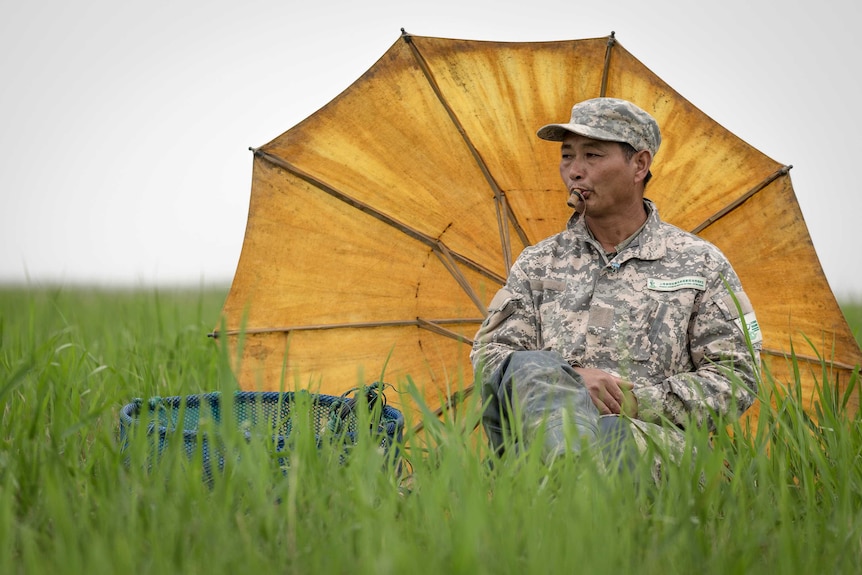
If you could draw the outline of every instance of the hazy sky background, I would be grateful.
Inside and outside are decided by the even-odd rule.
[[[833,290],[839,298],[862,298],[861,194],[859,180],[862,89],[859,85],[862,13],[856,0],[799,5],[778,0],[564,2],[555,0],[505,1],[451,0],[291,1],[52,1],[3,3],[0,9],[0,152],[0,282],[127,285],[227,283],[233,278],[245,231],[253,160],[248,148],[265,144],[326,104],[365,72],[399,37],[401,27],[416,35],[503,41],[541,41],[604,37],[614,30],[621,45],[701,110],[776,161],[792,165],[791,178],[816,249]]]

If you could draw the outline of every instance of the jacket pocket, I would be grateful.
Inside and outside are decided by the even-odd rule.
[[[505,288],[500,288],[488,306],[488,315],[485,320],[482,329],[483,332],[488,332],[495,329],[514,313],[516,305],[514,299],[515,297],[513,293]]]

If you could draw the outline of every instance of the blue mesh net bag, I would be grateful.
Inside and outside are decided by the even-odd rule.
[[[191,457],[200,452],[203,459],[204,480],[211,481],[215,469],[224,470],[226,453],[221,436],[225,425],[234,426],[249,442],[255,437],[266,437],[279,453],[278,462],[283,471],[289,464],[290,435],[301,425],[314,434],[317,445],[334,443],[347,457],[352,446],[364,435],[378,442],[389,464],[399,467],[399,448],[402,438],[404,423],[402,413],[387,404],[381,382],[351,390],[340,396],[310,393],[305,391],[287,392],[255,392],[239,391],[227,396],[217,392],[177,397],[153,397],[148,400],[136,399],[121,409],[119,430],[121,449],[127,450],[136,431],[145,429],[150,446],[150,464],[161,455],[170,443],[181,441],[186,454]]]

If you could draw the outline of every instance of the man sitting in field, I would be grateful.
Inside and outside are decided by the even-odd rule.
[[[715,427],[715,416],[739,416],[752,404],[758,386],[760,334],[752,307],[731,264],[715,246],[660,219],[656,206],[643,195],[662,138],[655,118],[628,101],[600,97],[574,105],[569,123],[544,125],[538,132],[539,138],[561,143],[560,173],[567,190],[569,205],[576,209],[565,230],[525,249],[511,268],[506,284],[490,302],[488,315],[476,336],[471,358],[484,401],[489,402],[482,421],[493,447],[499,452],[519,413],[522,442],[531,443],[542,429],[542,454],[547,461],[592,445],[636,443],[644,449],[644,434],[666,441],[680,438],[679,430],[691,425]]]

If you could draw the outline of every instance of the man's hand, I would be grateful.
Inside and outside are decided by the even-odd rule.
[[[576,367],[575,370],[583,379],[591,398],[601,415],[622,414],[632,418],[637,416],[638,407],[637,400],[632,392],[633,384],[628,381],[602,370],[591,368]]]

